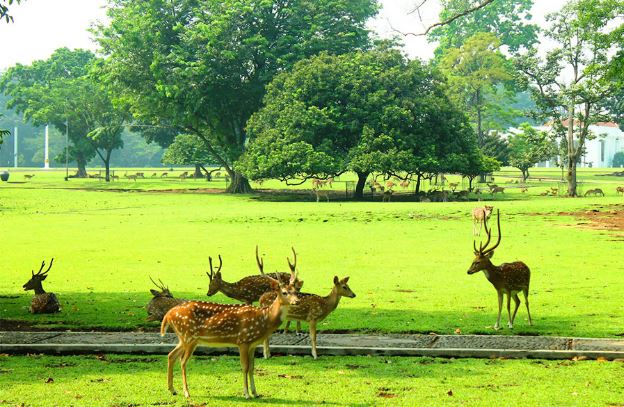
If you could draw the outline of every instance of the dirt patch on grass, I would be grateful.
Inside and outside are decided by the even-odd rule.
[[[0,319],[0,331],[47,331],[48,329],[33,326],[33,324],[29,322],[24,321],[14,320]]]
[[[585,211],[573,212],[559,212],[558,215],[573,216],[581,221],[572,226],[597,230],[603,230],[620,232],[624,232],[624,204],[615,204],[617,205],[603,206],[596,207]],[[618,234],[618,236],[624,236],[624,234]]]

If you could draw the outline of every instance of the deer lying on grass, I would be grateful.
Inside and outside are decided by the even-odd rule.
[[[500,324],[503,296],[507,294],[508,327],[512,330],[514,320],[521,301],[518,296],[518,292],[522,291],[524,296],[528,315],[529,326],[533,324],[531,318],[529,307],[528,295],[530,280],[530,271],[528,267],[525,263],[519,261],[510,263],[503,263],[498,266],[493,265],[491,261],[494,251],[501,242],[500,217],[499,211],[497,211],[498,239],[496,243],[492,247],[488,248],[491,238],[491,231],[487,226],[487,220],[484,220],[484,227],[487,234],[487,239],[484,245],[480,244],[479,250],[476,246],[476,242],[473,243],[475,257],[467,273],[470,275],[483,270],[486,277],[496,290],[498,295],[498,317],[494,329],[499,330]],[[513,296],[515,304],[513,315],[510,310],[510,301]]]
[[[207,296],[213,296],[219,291],[229,297],[248,304],[258,301],[264,293],[271,290],[273,286],[271,280],[276,278],[282,285],[287,285],[291,279],[292,273],[273,273],[265,274],[263,268],[264,264],[258,254],[258,247],[256,247],[256,259],[259,270],[261,274],[257,275],[248,276],[234,283],[225,282],[222,278],[221,272],[222,262],[220,254],[219,257],[219,265],[217,270],[213,272],[212,259],[209,259],[210,265],[210,273],[206,273],[210,280]],[[303,284],[303,281],[297,280],[294,284],[300,288]],[[291,267],[291,271],[296,268],[296,252],[294,262]]]
[[[56,296],[54,293],[49,293],[45,292],[42,286],[42,282],[46,279],[53,264],[54,258],[52,258],[48,268],[44,273],[42,271],[45,265],[45,261],[42,261],[41,267],[36,275],[32,269],[31,273],[31,278],[23,287],[24,291],[34,290],[35,294],[31,302],[30,311],[32,313],[53,313],[60,312],[60,306]]]
[[[473,236],[478,235],[480,236],[480,233],[483,226],[484,220],[489,219],[492,213],[493,206],[484,205],[486,206],[474,208],[472,212],[473,228]],[[476,225],[479,224],[479,229],[477,234]]]
[[[355,295],[348,285],[349,276],[341,280],[336,275],[333,281],[334,285],[329,295],[324,297],[318,295],[306,293],[299,293],[299,302],[289,308],[285,318],[289,321],[293,320],[297,321],[297,333],[300,329],[300,321],[306,321],[309,325],[312,350],[312,356],[317,360],[317,324],[322,321],[332,312],[337,308],[341,297],[356,298],[356,293]],[[261,306],[266,306],[276,300],[277,293],[273,291],[265,293],[260,300]],[[267,336],[264,342],[264,358],[270,357],[269,340],[269,336]],[[285,333],[288,328],[288,323],[285,329]]]
[[[585,192],[584,196],[586,197],[590,195],[594,195],[595,196],[600,195],[604,197],[605,195],[601,188],[594,188],[596,189],[591,189]]]
[[[147,304],[146,308],[148,315],[148,321],[162,321],[163,317],[170,309],[187,301],[188,300],[175,298],[170,291],[160,279],[160,285],[157,283],[150,277],[150,279],[159,290],[150,289],[150,291],[153,296],[152,300]]]
[[[170,325],[178,337],[180,343],[168,354],[168,389],[172,394],[176,394],[173,384],[173,366],[178,358],[180,361],[185,398],[190,398],[186,375],[186,365],[198,345],[221,347],[226,346],[235,346],[239,348],[240,360],[243,376],[243,393],[245,398],[250,398],[249,386],[253,397],[258,397],[254,380],[255,349],[280,326],[290,306],[298,302],[294,285],[285,286],[276,280],[269,278],[271,288],[276,294],[275,300],[269,305],[261,308],[248,305],[229,305],[192,301],[172,308],[163,319],[161,327],[161,337]]]

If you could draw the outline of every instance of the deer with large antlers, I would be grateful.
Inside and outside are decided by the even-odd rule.
[[[487,226],[487,220],[484,218],[484,228],[487,234],[487,239],[484,245],[480,243],[478,250],[474,240],[473,244],[475,257],[467,273],[470,275],[478,272],[483,271],[486,277],[496,290],[498,295],[498,317],[494,329],[499,329],[500,323],[503,300],[503,295],[507,295],[508,326],[512,330],[514,320],[521,301],[518,296],[519,291],[523,293],[527,310],[529,325],[532,325],[528,299],[530,279],[530,271],[527,265],[520,261],[509,263],[503,263],[498,266],[493,265],[491,261],[494,251],[499,245],[501,241],[500,213],[497,209],[497,215],[498,237],[497,241],[492,247],[488,247],[491,240],[491,230]],[[510,303],[512,296],[515,303],[515,307],[512,315],[510,308]]]
[[[226,346],[235,346],[239,348],[240,360],[243,376],[243,389],[245,398],[250,398],[250,389],[252,396],[257,397],[254,378],[255,349],[280,326],[290,306],[298,301],[293,279],[287,287],[276,280],[268,277],[272,290],[276,291],[276,298],[270,305],[260,308],[249,305],[215,304],[204,302],[191,301],[173,308],[164,316],[161,327],[161,333],[163,337],[168,327],[172,327],[180,342],[168,355],[168,388],[172,394],[176,394],[173,385],[173,364],[180,359],[185,397],[190,397],[186,375],[186,365],[198,345],[221,347]]]
[[[212,296],[219,292],[221,292],[227,296],[247,304],[251,304],[258,301],[265,292],[272,290],[272,284],[271,279],[275,279],[284,285],[288,285],[296,266],[297,257],[293,247],[294,263],[288,261],[291,268],[291,273],[264,273],[264,261],[259,257],[257,245],[256,247],[256,261],[261,275],[248,276],[234,283],[230,283],[223,280],[221,272],[222,262],[220,254],[219,257],[219,265],[216,271],[213,270],[212,262],[210,259],[210,273],[207,274],[210,280],[207,296]],[[300,289],[303,284],[302,280],[295,280],[294,286]]]
[[[342,297],[356,298],[356,294],[352,291],[348,285],[349,277],[346,277],[341,280],[335,275],[333,282],[334,285],[329,295],[323,297],[318,295],[306,293],[299,293],[299,302],[289,308],[286,317],[288,321],[285,331],[287,331],[290,320],[297,321],[297,333],[300,329],[300,322],[304,321],[309,324],[312,356],[317,360],[317,324],[322,321],[332,312],[336,309]],[[265,306],[275,300],[277,293],[273,292],[267,292],[260,298],[260,305]],[[264,358],[270,357],[269,340],[269,336],[267,336],[264,342]]]
[[[46,279],[53,264],[54,258],[52,258],[46,271],[42,272],[46,262],[43,260],[39,271],[35,275],[34,270],[30,271],[32,275],[29,281],[22,286],[25,291],[34,290],[35,294],[31,302],[30,311],[32,313],[53,313],[60,312],[60,306],[56,294],[45,292],[42,286],[42,282]]]
[[[174,297],[168,288],[160,279],[157,284],[150,276],[150,279],[159,290],[150,289],[150,291],[153,296],[152,300],[147,304],[146,308],[148,315],[148,321],[162,321],[163,317],[170,309],[187,301],[184,299],[174,298]]]

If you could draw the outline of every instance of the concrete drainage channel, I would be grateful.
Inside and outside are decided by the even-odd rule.
[[[610,360],[619,359],[624,360],[624,340],[556,337],[487,335],[399,335],[324,334],[320,333],[317,342],[319,355],[363,355],[491,358],[495,357],[514,358],[566,359],[577,357],[591,359],[602,358]],[[9,332],[0,332],[0,353],[13,354],[39,353],[56,355],[69,354],[118,353],[125,354],[167,354],[177,342],[175,335],[167,334],[163,339],[156,333],[100,332]],[[272,354],[310,355],[310,341],[308,335],[276,334],[271,337]],[[198,347],[195,354],[237,354],[237,348],[220,348]]]

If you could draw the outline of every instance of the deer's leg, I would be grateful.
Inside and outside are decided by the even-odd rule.
[[[316,328],[317,328],[316,324],[316,320],[312,320],[310,321],[309,322],[312,351],[312,355],[314,359],[317,359],[317,354],[316,343],[317,333]]]
[[[296,332],[297,334],[301,334],[301,321],[298,321],[297,319],[296,324]]]
[[[529,325],[532,326],[532,321],[529,308],[528,293],[528,289],[524,289],[523,292],[525,300],[525,304],[527,309]]]
[[[513,329],[513,322],[510,309],[511,296],[511,291],[507,291],[506,293],[507,297],[507,301],[506,305],[508,313],[508,327],[511,329]]]
[[[269,337],[268,337],[264,340],[263,345],[263,355],[265,359],[271,358],[270,357],[270,356]]]
[[[248,390],[248,376],[250,364],[249,359],[249,344],[239,344],[240,362],[243,375],[243,383],[244,397],[249,400],[250,396]]]
[[[168,369],[167,373],[168,387],[169,391],[174,395],[177,394],[173,386],[173,368],[176,361],[184,350],[182,342],[179,342],[177,346],[168,354]]]
[[[288,333],[288,330],[290,326],[290,320],[288,320],[287,322],[286,320],[286,325],[285,325],[283,333]]]
[[[249,354],[248,358],[249,362],[249,371],[248,373],[249,377],[249,381],[251,392],[251,393],[254,397],[258,397],[258,395],[256,389],[254,380],[255,358],[255,347],[251,346],[249,350]],[[268,343],[268,338],[267,341]]]
[[[188,388],[186,372],[186,365],[188,361],[192,355],[198,343],[192,343],[187,345],[181,357],[181,363],[182,376],[184,392],[185,397],[189,399],[190,395]]]
[[[494,327],[495,330],[498,330],[500,327],[500,323],[502,307],[503,298],[503,294],[502,290],[497,290],[498,298],[498,314],[497,321]]]
[[[511,323],[512,325],[515,320],[515,318],[521,301],[520,300],[517,293],[513,293],[513,297],[515,304],[515,306],[514,311],[512,315]]]

